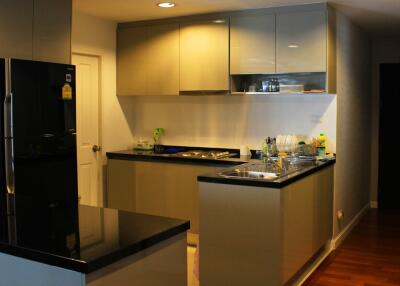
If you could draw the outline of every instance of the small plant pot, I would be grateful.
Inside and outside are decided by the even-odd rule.
[[[159,144],[154,144],[154,152],[157,153],[163,153],[165,149],[165,147],[163,145]]]

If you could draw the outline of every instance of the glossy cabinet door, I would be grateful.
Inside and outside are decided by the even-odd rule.
[[[277,64],[276,73],[308,72],[326,72],[327,66],[327,18],[326,11],[309,11],[305,12],[278,13],[276,16],[276,32],[277,48],[276,52],[277,58]]]
[[[230,74],[268,74],[275,73],[275,14],[270,14],[268,15],[253,15],[232,17],[230,21]]]
[[[0,0],[0,57],[10,57],[22,59],[32,59],[32,32],[33,10],[33,0]]]
[[[147,80],[146,95],[179,95],[179,24],[168,24],[166,25],[157,25],[148,27],[148,36],[146,44],[147,48]]]
[[[71,60],[71,36],[72,0],[34,0],[33,45],[33,60],[70,64]]]
[[[181,24],[180,29],[180,89],[181,93],[187,91],[225,91],[229,90],[229,24],[227,19],[207,20],[197,22],[185,23]]]
[[[119,29],[117,36],[117,95],[142,95],[146,94],[146,87],[147,75],[146,71],[147,65],[147,49],[146,45],[147,33],[147,28],[143,26],[144,27],[136,27]]]
[[[117,95],[179,95],[179,24],[166,24],[164,25],[157,25],[123,28],[118,30],[117,59]]]

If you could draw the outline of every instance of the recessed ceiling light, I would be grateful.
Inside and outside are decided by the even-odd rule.
[[[221,19],[217,19],[219,20],[213,20],[213,23],[225,23],[225,20]]]
[[[176,4],[171,2],[160,2],[162,3],[158,3],[157,6],[163,8],[171,8],[176,6]]]
[[[299,46],[300,45],[292,44],[287,46],[290,48],[298,48]]]

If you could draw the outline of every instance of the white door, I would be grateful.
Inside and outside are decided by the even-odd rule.
[[[78,172],[78,191],[80,199],[80,203],[90,205],[98,206],[102,204],[101,185],[99,181],[101,168],[101,157],[99,137],[99,58],[95,56],[79,55],[73,54],[72,58],[72,62],[76,67],[76,83],[77,127],[77,150]]]

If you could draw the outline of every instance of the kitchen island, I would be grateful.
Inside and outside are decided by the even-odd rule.
[[[17,209],[16,214],[2,219],[7,225],[0,230],[0,267],[1,285],[65,286],[140,285],[187,285],[186,244],[186,232],[190,225],[188,221],[97,207],[86,206],[59,201],[52,202],[17,197],[16,200],[23,200],[18,205],[26,205],[25,209]]]
[[[247,285],[257,286],[266,285],[295,285],[307,264],[313,262],[318,255],[329,249],[329,243],[332,236],[333,210],[333,178],[335,158],[325,161],[314,161],[289,164],[284,172],[278,174],[264,163],[250,163],[199,176],[199,224],[201,250],[200,255],[200,282],[206,286],[228,285],[232,286]]]

